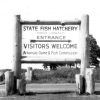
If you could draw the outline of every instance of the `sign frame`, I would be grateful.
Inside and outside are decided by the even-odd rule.
[[[79,29],[81,24],[81,20],[67,21],[63,22],[57,21],[42,21],[39,20],[35,21],[31,22],[33,21],[20,21],[21,28],[22,26],[23,25],[63,25],[61,26],[68,25],[79,25]],[[35,60],[35,61],[31,59],[29,61],[28,59],[24,60],[26,59],[22,60],[24,58],[20,57],[22,58],[21,61],[23,63],[58,63],[56,62],[63,63],[72,62],[72,61],[75,62],[80,62],[80,59],[74,59],[71,61],[71,60],[63,61],[55,61],[57,60],[53,61],[47,60],[49,61],[41,60],[43,61],[39,60],[41,61]],[[21,31],[21,45],[22,43],[22,29]],[[82,29],[80,29],[80,30],[81,30]],[[21,49],[22,51],[22,48]]]
[[[55,24],[53,25],[58,24],[63,24],[61,25],[68,24],[81,24],[81,32],[83,37],[82,38],[82,43],[83,47],[82,48],[81,63],[80,74],[83,76],[81,77],[85,77],[85,73],[86,69],[89,65],[89,54],[88,56],[89,51],[88,47],[87,42],[86,40],[89,34],[89,15],[83,15],[81,19],[82,20],[74,21],[67,21],[66,23],[62,23],[58,21],[52,21],[48,22],[47,20],[47,22],[43,21],[43,23],[41,20],[41,23],[38,19],[36,22],[24,21],[21,20],[20,15],[16,15],[15,19],[16,23],[15,38],[15,45],[14,50],[15,48],[14,59],[14,70],[13,68],[14,72],[14,83],[15,91],[17,91],[17,79],[20,79],[21,71],[21,64],[24,63],[35,63],[34,61],[30,62],[28,61],[24,61],[20,60],[22,59],[21,52],[22,47],[21,49],[22,42],[21,39],[22,39],[22,35],[21,30],[22,32],[21,27],[21,25],[26,24],[38,24],[36,25],[41,24],[46,24],[44,23],[49,24]]]

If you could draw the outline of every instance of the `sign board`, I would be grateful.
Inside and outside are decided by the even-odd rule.
[[[88,47],[86,39],[89,35],[89,15],[86,15],[82,16],[81,20],[65,22],[64,23],[58,22],[42,22],[38,21],[34,22],[24,21],[21,20],[20,15],[16,15],[16,28],[15,45],[14,68],[14,72],[15,80],[20,78],[21,72],[21,64],[24,63],[29,63],[42,62],[40,63],[47,62],[63,62],[72,61],[81,60],[80,76],[85,77],[85,73],[86,67],[90,66],[89,65],[89,62]],[[81,92],[85,93],[84,88],[83,87]],[[16,91],[17,87],[15,86],[14,86]],[[84,86],[84,83],[81,84],[83,85],[82,87]],[[18,83],[14,84],[15,85]]]
[[[21,54],[23,58],[26,58],[29,62],[29,60],[38,61],[74,61],[81,58],[81,44],[80,40],[81,40],[80,26],[79,24],[75,24],[67,25],[69,24],[61,25],[50,25],[42,24],[44,25],[30,24],[23,24],[21,25],[22,35],[22,50]]]

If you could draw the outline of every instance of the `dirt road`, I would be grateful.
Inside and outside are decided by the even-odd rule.
[[[96,84],[96,86],[95,90],[96,90],[94,95],[77,95],[75,91],[76,91],[76,85],[74,84],[27,84],[27,89],[26,87],[27,93],[27,94],[23,96],[16,95],[8,96],[2,96],[1,94],[0,100],[100,100],[100,84]],[[3,91],[4,91],[4,85],[0,85],[0,90]]]

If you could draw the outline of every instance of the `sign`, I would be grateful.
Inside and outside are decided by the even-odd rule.
[[[23,59],[24,57],[28,59],[28,60],[32,59],[34,61],[72,61],[78,59],[80,59],[81,51],[80,53],[81,46],[80,42],[81,36],[80,29],[80,25],[37,25],[23,24],[21,28],[22,28],[22,52],[21,52]]]

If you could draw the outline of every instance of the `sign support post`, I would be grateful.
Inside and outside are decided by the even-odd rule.
[[[88,55],[89,52],[88,51],[87,38],[89,34],[89,15],[84,15],[83,17],[82,15],[81,24],[81,33],[83,38],[82,39],[82,43],[81,41],[82,45],[82,49],[81,60],[81,65],[80,74],[81,74],[83,79],[82,84],[82,88],[81,86],[82,90],[82,93],[85,93],[85,86],[86,88],[85,83],[85,75],[86,69],[89,65],[89,53]]]
[[[17,79],[21,78],[20,77],[21,69],[21,28],[20,19],[20,15],[16,15],[16,26],[15,39],[15,50],[14,63],[14,89],[15,93],[17,89]]]

